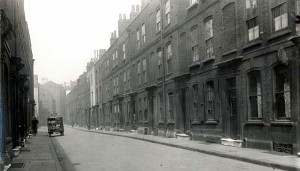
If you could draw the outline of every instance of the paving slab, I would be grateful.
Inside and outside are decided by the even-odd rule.
[[[37,135],[32,137],[26,141],[25,146],[26,147],[21,148],[21,152],[20,155],[12,160],[12,164],[10,170],[13,171],[62,171],[60,164],[57,157],[56,153],[48,135],[47,131],[45,127],[43,127],[38,130],[38,134]]]

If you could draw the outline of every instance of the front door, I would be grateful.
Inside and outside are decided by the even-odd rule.
[[[236,78],[235,77],[227,79],[227,89],[228,111],[230,119],[229,118],[230,130],[230,137],[233,139],[237,139],[238,132],[238,128],[237,107],[237,99],[236,82]]]
[[[182,88],[181,90],[181,94],[180,99],[181,97],[180,101],[182,112],[182,131],[185,133],[187,130],[187,126],[186,121],[187,123],[186,114],[186,92],[185,88]]]

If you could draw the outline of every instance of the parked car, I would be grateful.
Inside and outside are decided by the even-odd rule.
[[[63,137],[64,133],[64,129],[63,118],[61,117],[49,117],[47,118],[48,132],[49,136],[51,136],[51,134],[56,133],[60,133]]]

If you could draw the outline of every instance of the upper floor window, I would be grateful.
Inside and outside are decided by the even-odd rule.
[[[213,57],[213,19],[210,19],[206,21],[205,24],[205,30],[206,32],[205,31],[206,37],[206,58],[210,58]]]
[[[257,8],[257,4],[256,0],[246,0],[246,9],[252,9]]]
[[[123,60],[126,59],[126,46],[125,41],[122,46],[123,58]]]
[[[261,88],[261,84],[260,71],[253,71],[248,74],[248,112],[251,120],[252,119],[261,119],[262,117],[262,107]]]
[[[284,3],[272,9],[273,19],[274,32],[275,31],[277,31],[282,29],[288,27],[288,18],[287,7],[286,3]]]
[[[197,27],[193,27],[191,30],[191,36],[192,52],[193,62],[195,62],[199,60],[199,56],[198,45],[198,27],[196,26]]]
[[[167,0],[165,4],[165,9],[166,17],[166,21],[167,25],[170,24],[171,20],[170,19],[170,0]]]
[[[248,40],[251,41],[256,39],[259,38],[259,31],[258,20],[257,22],[258,18],[259,17],[254,17],[256,18],[253,18],[247,21],[248,31]]]
[[[197,4],[198,4],[198,0],[186,0],[187,4],[187,6],[188,8],[193,6]]]
[[[142,24],[142,42],[145,43],[146,42],[145,31],[145,24]]]
[[[130,69],[128,69],[127,72],[127,88],[130,89]]]
[[[162,67],[162,51],[160,48],[157,52],[158,62],[158,77],[162,77],[163,72]]]
[[[140,60],[137,65],[138,81],[138,85],[141,85],[142,81],[141,80],[141,65]]]
[[[124,71],[123,75],[124,89],[125,91],[127,88],[127,73],[125,72]]]
[[[275,84],[274,82],[275,86],[275,110],[276,118],[279,119],[283,119],[290,118],[291,116],[291,92],[290,85],[291,87],[290,76],[288,66],[284,65],[285,64],[281,64],[275,67],[274,66]]]
[[[138,29],[136,33],[136,36],[137,48],[141,47],[140,46],[140,30]]]
[[[160,10],[157,10],[156,13],[156,30],[157,32],[161,30],[161,14]]]
[[[170,42],[167,46],[167,56],[166,54],[167,62],[167,73],[171,73],[172,71],[172,46]]]
[[[143,59],[143,83],[146,83],[147,81],[147,75],[146,71],[147,65],[146,59]]]

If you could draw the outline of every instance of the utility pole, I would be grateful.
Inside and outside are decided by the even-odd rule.
[[[165,52],[164,47],[163,32],[164,28],[163,11],[163,0],[160,0],[160,14],[161,28],[160,33],[161,31],[160,37],[162,56],[162,74],[163,74],[162,78],[163,96],[163,102],[164,110],[163,108],[164,124],[164,137],[167,137],[167,118],[166,101],[166,94],[165,77]]]

